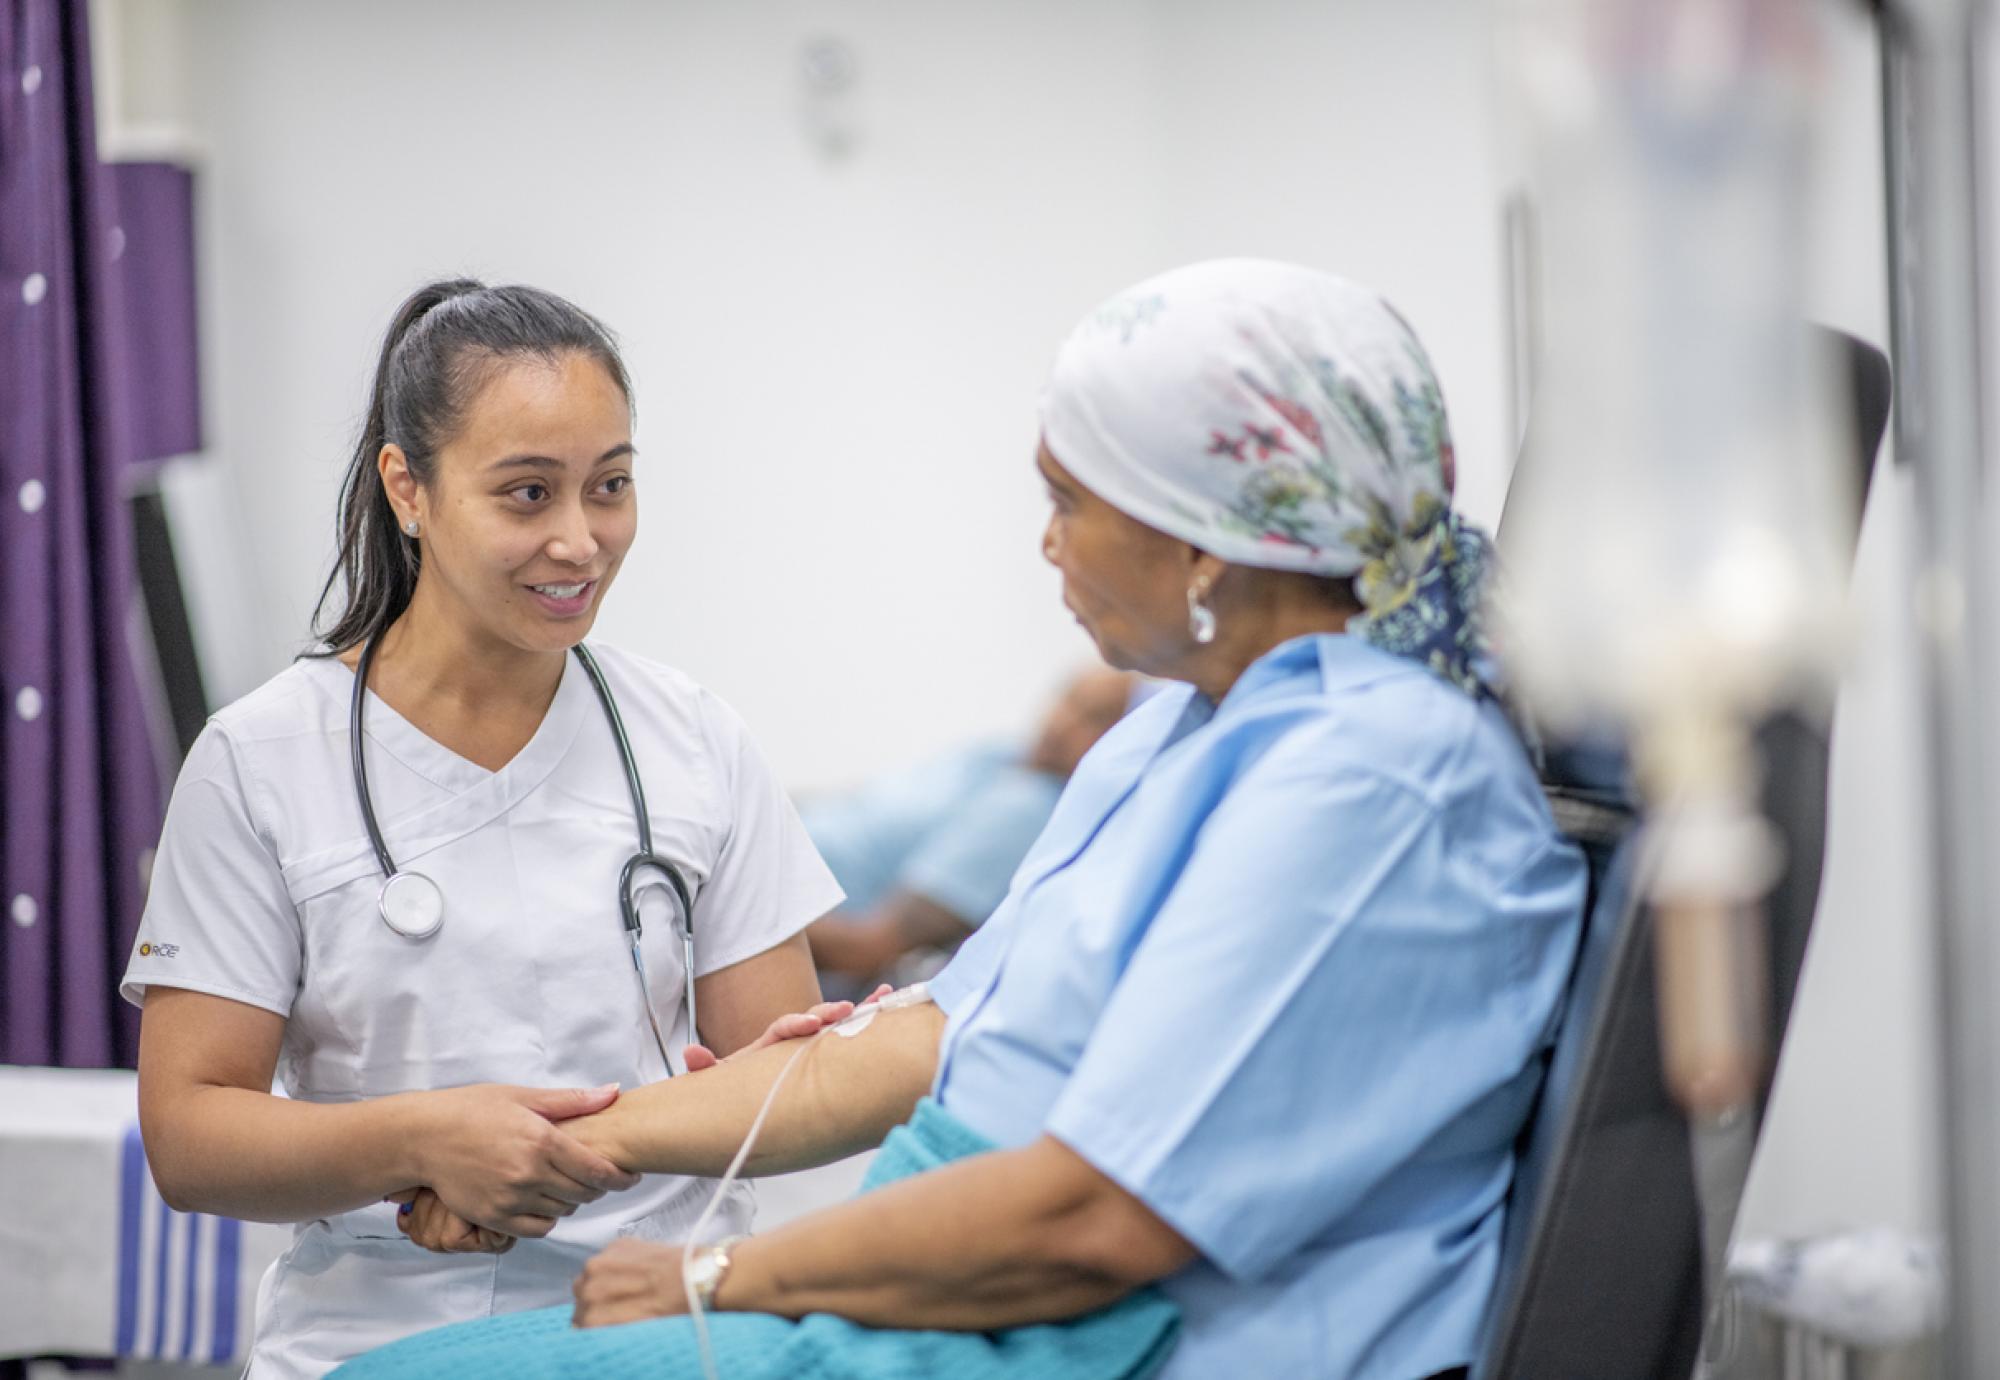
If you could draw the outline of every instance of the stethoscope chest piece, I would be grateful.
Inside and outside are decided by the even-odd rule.
[[[656,886],[667,892],[679,918],[683,948],[686,1018],[691,1035],[697,1032],[691,893],[677,867],[653,850],[650,821],[636,760],[611,691],[594,657],[581,642],[573,648],[598,697],[615,740],[632,803],[639,843],[638,852],[625,863],[619,878],[621,914],[645,1011],[666,1073],[672,1074],[662,1027],[653,1008],[640,942],[642,931],[638,897]],[[428,939],[441,928],[446,905],[439,885],[422,873],[397,869],[376,818],[367,780],[363,727],[368,677],[378,639],[371,636],[363,645],[355,667],[349,723],[352,775],[362,820],[385,881],[378,892],[378,911],[388,929],[412,941]]]
[[[378,895],[378,908],[385,924],[397,934],[412,940],[427,939],[438,931],[444,918],[444,897],[438,885],[422,873],[397,870],[385,880]]]

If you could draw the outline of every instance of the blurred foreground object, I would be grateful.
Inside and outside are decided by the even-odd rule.
[[[1747,1170],[1771,1063],[1764,898],[1784,863],[1774,832],[1760,813],[1756,725],[1789,706],[1821,709],[1830,698],[1840,645],[1851,481],[1802,317],[1809,138],[1819,96],[1813,11],[1801,0],[1517,0],[1506,7],[1505,62],[1542,277],[1527,446],[1537,470],[1534,488],[1509,514],[1513,580],[1508,623],[1512,661],[1537,720],[1562,741],[1600,736],[1626,742],[1648,826],[1637,885],[1653,913],[1664,1073],[1694,1135],[1710,1298]]]
[[[1795,1241],[1746,1241],[1731,1250],[1727,1274],[1728,1305],[1736,1338],[1731,1365],[1712,1372],[1713,1380],[1918,1380],[1933,1375],[1945,1287],[1941,1245],[1890,1231],[1873,1230]]]
[[[1538,493],[1515,628],[1536,706],[1559,726],[1591,721],[1632,736],[1642,789],[1672,816],[1652,893],[1660,907],[1663,1025],[1672,1079],[1698,1128],[1745,1120],[1726,1106],[1762,1061],[1754,1040],[1738,1038],[1759,957],[1754,926],[1729,927],[1766,854],[1742,799],[1741,721],[1779,702],[1808,699],[1827,676],[1832,584],[1824,579],[1824,477],[1799,467],[1811,455],[1779,333],[1797,291],[1793,251],[1802,233],[1798,128],[1811,106],[1811,63],[1800,6],[1791,3],[1523,4],[1512,5],[1512,67],[1545,264],[1562,267],[1540,308],[1546,377],[1528,430],[1555,478]],[[1989,537],[1981,399],[1980,90],[1990,46],[1977,0],[1911,0],[1873,5],[1881,38],[1897,449],[1915,473],[1920,519],[1917,610],[1926,640],[1945,1089],[1951,1376],[2000,1376],[2000,1192],[2000,1023],[1993,1014],[2000,958],[1990,918],[1990,594],[1982,552]],[[1702,520],[1673,547],[1664,538],[1692,512]],[[1735,388],[1737,368],[1771,393]],[[1755,361],[1745,346],[1761,339],[1774,353]]]

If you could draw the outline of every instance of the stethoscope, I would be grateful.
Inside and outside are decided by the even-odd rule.
[[[622,866],[618,880],[621,913],[642,1000],[657,1048],[670,1076],[673,1070],[647,982],[641,942],[643,928],[638,900],[645,890],[663,885],[679,913],[686,984],[685,998],[690,1038],[697,1038],[692,900],[685,881],[676,866],[654,851],[643,786],[622,719],[601,669],[588,649],[580,643],[573,650],[591,682],[615,738],[637,824],[639,848]],[[424,873],[399,869],[389,853],[372,806],[363,750],[363,723],[368,675],[378,641],[372,637],[364,646],[356,668],[350,715],[351,760],[356,792],[369,839],[385,879],[378,893],[378,911],[387,928],[408,940],[423,941],[436,934],[444,921],[444,896],[438,885]]]

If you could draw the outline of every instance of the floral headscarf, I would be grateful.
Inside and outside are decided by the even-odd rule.
[[[1472,694],[1490,691],[1495,673],[1481,618],[1490,540],[1450,510],[1455,467],[1442,397],[1423,349],[1402,319],[1374,292],[1327,274],[1276,262],[1219,259],[1171,271],[1119,294],[1087,317],[1063,344],[1042,402],[1042,435],[1052,455],[1090,490],[1128,515],[1234,564],[1352,578],[1364,613],[1348,630],[1385,649],[1417,660]]]

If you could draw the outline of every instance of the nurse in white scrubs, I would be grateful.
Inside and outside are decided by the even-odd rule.
[[[342,496],[340,563],[321,602],[324,645],[210,720],[177,782],[123,993],[143,1006],[139,1096],[146,1147],[161,1193],[176,1208],[301,1224],[294,1244],[262,1283],[251,1375],[308,1377],[393,1338],[443,1323],[566,1301],[579,1266],[618,1235],[682,1240],[711,1191],[705,1179],[629,1176],[562,1130],[629,1089],[845,1012],[820,1000],[803,929],[842,895],[739,718],[679,671],[592,643],[642,780],[654,850],[676,863],[693,898],[693,982],[700,1029],[688,1026],[679,916],[657,887],[640,904],[650,1018],[621,917],[619,871],[638,848],[638,824],[612,722],[577,655],[638,528],[630,388],[615,345],[599,322],[551,293],[456,280],[424,287],[403,305],[384,344],[365,427]],[[361,738],[368,798],[395,868],[427,875],[443,898],[442,924],[423,938],[392,928],[379,904],[384,868],[365,828],[349,732],[361,652],[372,644]],[[435,1255],[405,1237],[394,1200],[422,1186],[481,1232],[524,1238],[505,1254]],[[720,1214],[717,1233],[747,1231],[746,1204]]]

